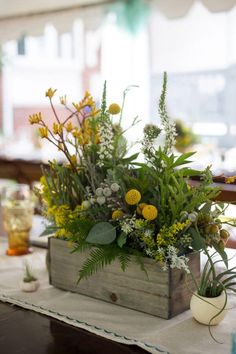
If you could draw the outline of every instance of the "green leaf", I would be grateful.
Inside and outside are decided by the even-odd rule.
[[[202,208],[201,207],[200,212],[206,214],[210,213],[212,205],[212,204],[211,200],[210,202],[206,202]]]
[[[117,243],[120,248],[122,248],[125,243],[126,243],[127,239],[127,235],[123,232],[118,236],[117,241]]]
[[[59,228],[55,226],[48,226],[39,236],[39,237],[44,236],[46,236],[54,234]]]
[[[86,239],[86,242],[96,244],[105,245],[110,244],[115,240],[116,236],[116,229],[108,222],[100,222],[93,226],[88,235]]]
[[[122,271],[125,271],[127,268],[130,261],[130,255],[125,253],[121,253],[118,257],[118,259],[119,259]]]
[[[77,283],[79,283],[81,279],[87,278],[92,275],[96,273],[99,270],[110,264],[117,258],[119,254],[119,250],[117,246],[115,248],[111,246],[101,247],[100,245],[100,248],[96,248],[92,249],[89,256],[83,264],[79,272],[79,278]]]
[[[137,157],[138,157],[139,153],[137,153],[133,154],[133,155],[128,157],[121,160],[122,163],[127,164],[131,163],[134,159],[135,161]]]
[[[205,247],[205,243],[204,240],[197,231],[197,230],[193,228],[189,228],[188,232],[191,234],[192,238],[192,245],[193,249],[197,251],[203,249]]]
[[[179,156],[175,162],[173,163],[172,167],[175,167],[185,164],[192,162],[188,160],[187,159],[196,153],[194,152],[187,152],[189,153],[185,153]]]
[[[222,259],[225,264],[226,268],[228,268],[228,257],[226,252],[215,242],[213,244],[212,242],[213,246],[217,252],[218,252]]]

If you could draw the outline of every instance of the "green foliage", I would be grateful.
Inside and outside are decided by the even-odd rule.
[[[26,261],[25,264],[25,274],[23,280],[23,282],[29,283],[30,282],[36,281],[37,279],[32,273],[29,265]]]
[[[126,243],[127,241],[127,234],[123,232],[121,232],[117,239],[117,242],[118,246],[122,248]]]
[[[96,224],[95,224],[89,232],[89,233],[86,239],[86,242],[99,245],[105,245],[110,244],[115,240],[116,236],[116,230],[110,223],[106,222],[100,222]]]
[[[85,278],[85,279],[94,274],[99,270],[110,264],[117,258],[120,260],[121,266],[124,272],[126,268],[129,261],[129,255],[116,246],[110,245],[105,245],[107,246],[93,248],[90,253],[89,257],[85,262],[79,272],[79,277],[78,282],[83,279]]]
[[[227,255],[225,256],[226,258],[214,260],[214,257],[216,257],[217,253],[210,255],[206,248],[204,252],[207,256],[207,261],[202,272],[199,286],[198,287],[198,294],[201,296],[210,298],[219,296],[223,291],[230,290],[236,293],[236,289],[235,287],[236,283],[235,278],[236,280],[236,267],[229,268],[227,267],[223,271],[221,270],[218,274],[217,271],[216,265],[222,262],[227,259]]]

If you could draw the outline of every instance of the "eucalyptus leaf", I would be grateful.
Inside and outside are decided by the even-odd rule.
[[[116,236],[116,229],[108,222],[100,222],[93,226],[88,235],[86,239],[86,242],[95,244],[104,245],[110,244],[115,240]]]

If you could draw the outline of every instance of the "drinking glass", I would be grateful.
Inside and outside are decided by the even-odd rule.
[[[29,233],[31,229],[32,225],[32,221],[34,212],[34,202],[33,195],[28,185],[20,184],[9,186],[2,190],[1,200],[3,221],[3,226],[7,234],[8,238],[8,248],[6,253],[11,256],[16,255],[22,255],[30,253],[29,242]]]

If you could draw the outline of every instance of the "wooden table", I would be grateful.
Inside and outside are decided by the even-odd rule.
[[[93,334],[82,329],[76,328],[52,318],[34,312],[29,310],[25,310],[16,306],[0,302],[0,353],[3,354],[144,354],[148,352],[137,346],[121,344]]]
[[[30,185],[34,182],[39,180],[42,175],[42,166],[48,166],[41,161],[34,160],[36,161],[31,160],[17,159],[12,159],[2,156],[0,156],[0,179],[10,179],[15,180],[19,183],[25,183]]]

